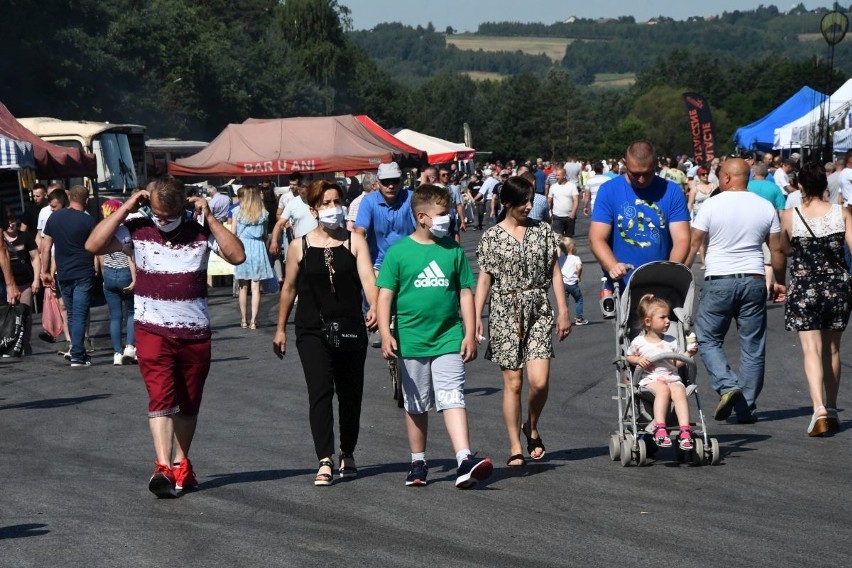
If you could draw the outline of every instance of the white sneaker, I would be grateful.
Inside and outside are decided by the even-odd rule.
[[[116,366],[120,366],[124,364],[123,359],[123,354],[121,353],[115,353],[114,356],[114,360],[113,365]]]
[[[136,347],[132,345],[127,345],[124,350],[123,355],[123,360],[124,358],[123,364],[138,363],[136,349]]]

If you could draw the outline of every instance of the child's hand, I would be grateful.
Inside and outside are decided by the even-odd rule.
[[[471,337],[465,337],[462,342],[461,349],[460,353],[462,357],[464,362],[466,363],[475,359],[477,355],[477,342],[475,338]]]
[[[691,357],[695,355],[698,351],[698,345],[697,343],[693,343],[688,346],[688,348],[685,353]]]
[[[649,359],[641,355],[636,363],[645,370],[650,372],[650,371],[654,370],[655,366]]]
[[[382,343],[381,350],[383,357],[387,360],[396,359],[397,357],[396,352],[398,348],[395,338],[391,335],[386,336],[382,335]]]

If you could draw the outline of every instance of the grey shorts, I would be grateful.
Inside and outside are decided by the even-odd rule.
[[[464,394],[465,372],[462,356],[457,353],[433,357],[415,358],[402,358],[400,368],[401,382],[405,410],[412,414],[423,414],[434,408],[439,412],[448,409],[465,407]]]

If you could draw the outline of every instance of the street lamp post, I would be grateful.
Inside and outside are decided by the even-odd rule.
[[[821,109],[818,144],[820,145],[820,162],[824,163],[832,159],[832,143],[829,125],[830,117],[830,101],[834,60],[834,51],[835,45],[841,42],[847,33],[849,21],[847,16],[838,10],[837,2],[835,2],[834,9],[823,17],[820,24],[820,30],[829,47],[828,72],[826,78],[826,87],[825,91],[828,96],[827,103]]]

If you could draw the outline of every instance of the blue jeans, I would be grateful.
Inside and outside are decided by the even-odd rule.
[[[567,305],[569,297],[573,297],[576,304],[576,319],[581,320],[583,319],[583,307],[584,303],[583,296],[579,283],[575,284],[564,284],[564,287],[566,295],[566,305]]]
[[[103,272],[103,284],[104,296],[108,307],[110,318],[110,335],[114,353],[122,353],[121,330],[125,309],[127,321],[126,327],[127,345],[135,345],[134,326],[134,292],[126,293],[122,290],[131,283],[132,279],[131,273],[129,268],[118,269],[105,266]]]
[[[61,293],[67,312],[69,329],[71,340],[71,361],[83,361],[87,358],[84,345],[86,327],[88,322],[94,276],[72,280],[60,280],[59,285]]]
[[[696,332],[701,358],[709,374],[712,388],[721,395],[738,387],[742,391],[748,407],[734,408],[739,418],[748,417],[756,411],[756,400],[762,389],[764,376],[767,323],[766,312],[766,280],[747,277],[704,281],[700,294],[696,318]],[[740,368],[738,374],[731,369],[723,347],[724,339],[732,320],[736,321],[740,345]]]

